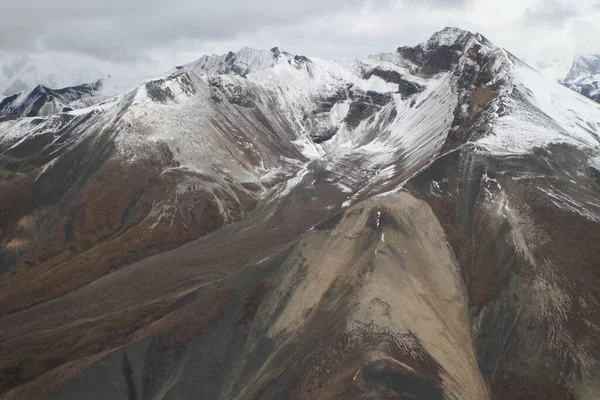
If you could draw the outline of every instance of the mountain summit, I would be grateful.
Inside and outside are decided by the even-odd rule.
[[[198,74],[235,74],[243,76],[251,73],[255,73],[268,68],[272,68],[276,63],[288,60],[294,56],[276,47],[270,50],[259,50],[245,47],[237,52],[230,52],[225,55],[220,55],[204,56],[192,63],[175,68],[176,72],[183,71],[192,71]]]
[[[446,27],[425,43],[351,61],[333,61],[290,54],[277,48],[208,56],[90,107],[15,115],[0,124],[0,393],[4,399],[53,398],[344,399],[387,398],[459,399],[597,399],[600,385],[600,274],[600,106],[543,76],[481,35]]]

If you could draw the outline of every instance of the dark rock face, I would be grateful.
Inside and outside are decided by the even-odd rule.
[[[468,42],[476,36],[472,33],[458,30],[455,28],[447,28],[442,31],[434,35],[426,44],[422,44],[415,47],[400,47],[397,51],[405,58],[418,66],[422,74],[427,75],[432,75],[444,71],[451,70],[456,64],[466,49]],[[444,40],[449,35],[453,35],[453,40]]]
[[[164,104],[177,102],[175,94],[172,89],[172,87],[182,91],[187,96],[191,96],[195,94],[196,90],[189,76],[185,71],[181,73],[172,75],[166,78],[149,81],[144,86],[146,93],[150,99],[156,102]]]
[[[418,93],[422,92],[424,89],[420,84],[406,80],[401,74],[395,71],[386,70],[378,67],[364,73],[363,75],[365,79],[369,79],[372,76],[376,76],[382,79],[387,82],[390,82],[398,84],[398,91],[402,96],[403,99],[409,98],[411,96]]]
[[[489,121],[491,109],[496,105],[500,93],[503,86],[507,85],[506,77],[502,75],[502,70],[508,68],[505,63],[498,64],[494,62],[497,58],[497,53],[481,53],[481,42],[485,42],[485,38],[480,37],[481,41],[470,46],[465,54],[466,60],[462,67],[455,72],[459,78],[459,104],[455,110],[453,123],[445,144],[444,151],[448,151],[468,141],[485,134],[485,123]]]
[[[375,112],[379,110],[391,101],[391,96],[384,94],[372,91],[363,92],[359,90],[350,90],[349,96],[352,101],[347,115],[344,120],[349,127],[354,128],[358,127],[361,121],[363,121],[373,116]]]
[[[339,127],[328,125],[326,121],[329,119],[329,114],[335,106],[344,102],[348,99],[350,95],[347,87],[340,87],[337,91],[321,98],[316,102],[316,106],[311,112],[304,115],[302,121],[310,130],[310,138],[314,143],[319,144],[329,141],[331,139],[337,134]]]
[[[600,103],[600,93],[597,92],[600,90],[600,84],[589,84],[585,85],[582,85],[581,90],[581,94],[599,103]]]
[[[211,87],[217,92],[225,97],[227,101],[233,104],[244,107],[251,108],[253,105],[253,101],[250,94],[248,93],[240,86],[224,82],[223,79],[218,76],[214,76],[216,77],[211,77],[210,82]],[[214,100],[218,102],[220,98],[215,95]]]
[[[174,101],[175,97],[172,91],[169,87],[163,87],[160,82],[152,81],[147,83],[146,83],[145,87],[147,92],[151,99],[157,102],[166,103],[170,100],[170,101]]]
[[[450,45],[442,45],[433,49],[430,51],[426,51],[421,47],[410,48],[404,47],[399,48],[398,52],[407,59],[417,64],[421,65],[421,68],[424,74],[431,75],[446,70],[450,70],[453,65],[455,65],[461,55],[462,46],[458,43]]]
[[[413,47],[402,47],[397,50],[403,57],[412,62],[417,73],[427,77],[447,71],[452,71],[458,81],[458,105],[454,113],[452,128],[447,137],[443,152],[449,151],[474,138],[485,134],[485,121],[489,119],[491,106],[495,105],[501,88],[507,84],[506,77],[502,76],[502,71],[510,67],[504,62],[498,62],[500,49],[490,52],[480,50],[490,42],[481,35],[450,28],[446,28],[435,35],[426,43]],[[400,92],[406,97],[418,92],[418,88],[413,89],[405,84],[400,84]],[[451,41],[447,40],[448,35],[452,37]],[[521,63],[518,59],[514,62]]]
[[[399,82],[398,90],[402,95],[404,99],[405,99],[415,94],[422,92],[424,88],[418,84],[413,82],[403,80],[403,81]]]
[[[337,128],[333,127],[330,128],[325,130],[311,135],[311,137],[314,143],[319,144],[327,141],[333,138],[337,132]]]
[[[318,113],[325,113],[331,111],[335,104],[345,101],[349,98],[349,93],[347,88],[340,88],[337,92],[327,97],[319,102],[319,107],[317,110]]]
[[[293,59],[293,62],[296,67],[299,68],[305,67],[311,64],[312,62],[308,57],[299,55],[295,55]]]

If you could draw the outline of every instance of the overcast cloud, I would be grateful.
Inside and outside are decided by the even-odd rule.
[[[532,7],[528,7],[521,20],[525,27],[529,25],[534,27],[537,26],[544,26],[552,30],[562,28],[571,20],[581,16],[582,9],[565,2],[558,0],[543,0]]]
[[[413,45],[428,38],[432,33],[446,26],[456,26],[480,33],[537,67],[547,69],[551,74],[569,64],[574,53],[600,52],[600,3],[596,0],[563,1],[559,0],[423,0],[419,1],[403,0],[253,0],[32,0],[8,1],[0,0],[0,53],[46,53],[58,58],[68,56],[69,62],[96,63],[106,70],[166,70],[172,66],[194,60],[206,53],[223,53],[245,46],[264,48],[279,46],[293,53],[328,58],[348,58],[392,50],[402,45]]]

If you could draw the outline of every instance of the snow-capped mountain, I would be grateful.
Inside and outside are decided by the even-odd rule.
[[[566,77],[562,82],[566,86],[587,97],[600,103],[600,55],[577,55],[574,61],[571,69]]]
[[[112,98],[136,86],[133,82],[144,79],[130,78],[116,78],[108,76],[95,82],[66,87],[59,89],[54,89],[41,85],[35,87],[4,98],[0,103],[0,120],[6,120],[24,117],[47,116],[88,107],[95,105]]]
[[[422,45],[343,62],[294,55],[280,49],[262,50],[245,49],[220,56],[208,56],[90,107],[56,112],[65,100],[48,112],[13,112],[13,118],[0,123],[0,374],[0,393],[6,398],[267,398],[395,398],[470,399],[595,398],[600,384],[600,301],[597,263],[600,253],[600,106],[543,76],[481,35],[447,27]],[[34,93],[12,100],[17,104]]]
[[[94,82],[98,80],[106,77],[106,74],[90,67],[77,68],[67,65],[63,65],[47,55],[41,54],[28,55],[8,54],[0,54],[0,96],[10,96],[23,91],[27,91],[33,89],[39,85],[54,89]]]
[[[272,67],[278,63],[296,57],[291,54],[281,50],[276,47],[270,50],[259,50],[245,47],[237,52],[230,52],[224,55],[213,55],[209,56],[205,55],[196,61],[186,65],[175,67],[174,73],[185,71],[191,71],[201,74],[235,74],[243,76],[263,70]]]
[[[0,103],[0,120],[16,119],[23,117],[46,116],[75,109],[87,107],[100,102],[107,97],[102,95],[102,81],[100,80],[91,84],[84,84],[72,87],[68,87],[61,89],[52,89],[39,85],[33,89],[21,92],[3,99]]]

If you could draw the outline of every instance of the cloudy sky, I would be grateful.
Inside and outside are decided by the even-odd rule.
[[[551,75],[567,66],[576,52],[600,52],[600,0],[349,0],[95,0],[0,0],[0,53],[44,54],[62,62],[94,66],[109,73],[144,71],[151,73],[169,70],[172,66],[191,61],[206,53],[223,53],[246,46],[261,48],[280,47],[295,54],[340,59],[395,50],[398,46],[417,44],[445,26],[454,26],[482,33],[489,39]]]

